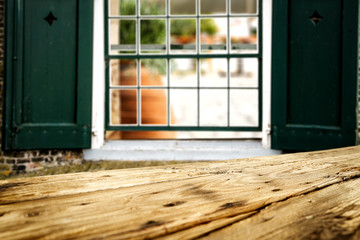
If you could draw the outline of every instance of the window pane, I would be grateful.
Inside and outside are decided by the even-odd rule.
[[[230,126],[258,126],[258,114],[259,109],[258,96],[258,90],[237,90],[233,89],[235,90],[230,90]]]
[[[201,14],[226,14],[226,0],[202,0],[200,1],[201,9]]]
[[[202,19],[200,20],[201,40],[201,52],[204,53],[222,53],[226,52],[227,48],[226,46],[227,44],[227,18],[205,18],[207,19]]]
[[[141,124],[162,125],[167,124],[167,95],[166,90],[162,89],[141,89]]]
[[[170,62],[170,69],[171,73],[170,78],[170,86],[173,87],[197,87],[198,80],[197,79],[197,66],[196,59],[191,59],[183,58],[185,59],[179,58],[181,59],[171,59]]]
[[[111,16],[128,15],[135,15],[136,13],[136,0],[110,0],[109,10]]]
[[[136,15],[136,0],[120,0],[120,15]]]
[[[185,15],[189,14],[192,15],[196,14],[196,0],[170,0],[170,13],[173,15]]]
[[[141,34],[140,38],[141,44],[141,52],[144,53],[164,53],[166,50],[166,25],[165,20],[161,20],[158,19],[154,20],[141,20],[140,23],[140,28]]]
[[[201,67],[200,80],[200,87],[227,87],[227,81],[228,83],[227,76],[227,59],[215,58],[210,58],[206,59],[201,59],[200,62]]]
[[[197,94],[197,90],[191,89],[170,89],[170,104],[172,112],[171,117],[171,124],[181,126],[197,126],[197,101],[198,99]]]
[[[230,87],[258,87],[258,59],[256,58],[232,58],[234,59],[230,59]]]
[[[231,53],[257,52],[258,48],[257,44],[258,42],[257,38],[258,28],[258,18],[231,18],[230,22],[231,40]]]
[[[134,20],[110,20],[110,54],[131,53],[135,53],[136,51],[136,21]]]
[[[110,114],[111,124],[115,125],[118,124],[137,124],[137,90],[111,90],[111,112]]]
[[[195,52],[196,50],[196,20],[194,19],[171,19],[170,23],[171,43],[171,51],[179,53],[180,52],[186,53],[191,52]]]
[[[167,84],[166,74],[167,68],[166,59],[142,59],[141,62],[141,85],[144,86],[166,86]]]
[[[126,59],[117,60],[119,59],[112,59],[114,60],[110,60],[110,67],[111,85],[114,86],[118,86],[122,85],[123,86],[136,86],[137,84],[137,64],[136,60]]]
[[[200,89],[200,126],[227,126],[228,119],[227,108],[227,102],[228,97],[227,90],[218,90]]]
[[[109,15],[111,16],[115,16],[120,15],[120,4],[119,0],[109,0]]]
[[[165,15],[166,13],[165,9],[166,3],[165,5],[165,0],[140,0],[140,11],[141,15]]]
[[[257,12],[257,0],[245,0],[237,1],[233,0],[232,2],[231,0],[231,13],[238,14],[256,14]]]

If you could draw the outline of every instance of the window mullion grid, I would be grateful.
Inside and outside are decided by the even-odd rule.
[[[261,63],[260,65],[261,57],[261,31],[261,7],[258,0],[258,9],[257,14],[231,14],[231,0],[226,0],[227,8],[227,14],[212,16],[212,18],[227,17],[227,54],[214,55],[212,54],[201,54],[201,27],[200,0],[196,0],[196,54],[187,54],[180,56],[176,54],[171,54],[170,49],[171,45],[170,24],[172,18],[193,18],[193,15],[170,16],[170,0],[166,0],[166,16],[140,16],[140,0],[136,0],[136,16],[110,16],[108,11],[106,17],[107,22],[106,25],[109,30],[109,23],[110,19],[123,19],[136,18],[136,55],[110,55],[110,32],[108,31],[106,56],[109,59],[122,59],[124,58],[135,59],[137,64],[137,84],[136,88],[138,92],[137,97],[137,126],[141,127],[141,60],[144,56],[141,52],[141,25],[140,27],[141,18],[147,19],[162,18],[166,17],[166,54],[158,54],[156,55],[150,54],[145,57],[155,58],[166,58],[166,67],[167,71],[166,75],[167,79],[167,86],[164,88],[167,89],[167,127],[170,127],[171,119],[170,96],[170,88],[171,76],[170,72],[171,68],[171,58],[195,58],[197,64],[196,68],[197,84],[197,127],[200,127],[200,89],[201,91],[200,82],[201,73],[200,70],[200,59],[205,58],[221,58],[225,57],[227,60],[227,88],[227,128],[232,128],[230,124],[230,83],[231,79],[230,68],[230,60],[233,58],[244,58],[248,57],[253,58],[258,58],[259,64],[258,94],[261,95]],[[237,53],[231,54],[231,35],[230,23],[232,17],[258,17],[258,53]],[[111,86],[108,81],[108,89],[128,89],[128,87],[121,87]],[[256,89],[252,87],[236,87],[233,89]],[[110,91],[108,91],[108,95],[111,96]],[[259,112],[261,107],[259,103]],[[111,101],[109,100],[108,108]],[[111,79],[109,75],[107,79]],[[218,90],[222,88],[214,88]],[[110,109],[108,109],[109,115],[110,113]],[[259,95],[259,100],[261,99]]]
[[[126,90],[137,89],[137,87],[135,86],[111,86],[112,90],[120,89],[121,90]],[[141,89],[165,89],[165,90],[169,87],[165,86],[141,86]],[[257,87],[231,87],[231,89],[246,90],[256,90],[259,88]],[[199,88],[200,87],[191,87],[173,86],[175,87],[171,87],[171,89],[182,89],[184,90],[195,89],[195,90]],[[226,87],[201,87],[201,89],[217,90],[222,89],[222,90],[226,90],[228,89],[227,85]]]
[[[227,60],[227,127],[230,127],[230,114],[231,116],[230,107],[230,76],[231,78],[230,69],[230,57],[228,57]],[[227,6],[226,5],[227,11],[226,9],[227,17],[227,52],[229,56],[230,54],[231,43],[230,30],[230,10],[231,0],[227,0],[226,2]]]
[[[111,111],[110,112],[111,106],[111,101],[110,97],[111,95],[110,84],[110,69],[111,71],[110,63],[110,59],[108,58],[110,49],[110,43],[109,38],[110,40],[110,36],[109,25],[110,27],[109,20],[109,13],[110,15],[109,6],[109,1],[111,0],[106,0],[105,9],[104,8],[105,14],[104,12],[105,20],[105,72],[105,101],[105,105],[106,103],[105,110],[105,122],[106,126],[110,126],[111,124],[111,115],[110,117]]]
[[[258,52],[262,58],[258,58],[258,114],[258,126],[261,130],[262,129],[263,109],[263,98],[262,94],[263,90],[263,85],[262,81],[263,77],[262,78],[263,71],[262,73],[263,67],[263,63],[262,59],[263,51],[263,40],[262,42],[263,36],[263,28],[262,30],[263,24],[263,20],[262,15],[263,17],[262,10],[263,10],[262,6],[262,2],[263,1],[259,0],[257,2],[258,23],[257,38]]]
[[[200,0],[196,0],[196,54],[199,55],[200,53],[201,46],[200,35],[201,28],[200,27]],[[197,126],[200,127],[200,58],[196,58],[196,66],[197,86]]]
[[[166,69],[167,89],[167,126],[170,126],[171,120],[171,116],[170,97],[170,76],[171,78],[170,69],[170,59],[168,58],[166,58]],[[166,55],[168,56],[170,53],[170,8],[170,0],[166,0]]]
[[[193,19],[194,17],[194,15],[171,15],[171,18],[174,19]],[[165,15],[153,15],[155,16],[149,15],[142,15],[141,17],[144,19],[156,19],[168,17]],[[222,18],[227,17],[230,15],[228,14],[219,14],[215,15],[202,15],[202,17],[207,18]],[[232,17],[257,17],[260,15],[256,14],[231,14]],[[132,16],[126,15],[122,16],[108,16],[108,19],[127,19],[132,18]]]
[[[141,90],[140,86],[141,72],[141,62],[139,57],[136,62],[137,62],[137,125],[140,126],[142,117],[141,114]],[[140,52],[141,48],[140,45],[141,41],[140,40],[141,38],[140,33],[141,35],[140,26],[140,0],[136,0],[136,51],[139,56],[142,53]]]

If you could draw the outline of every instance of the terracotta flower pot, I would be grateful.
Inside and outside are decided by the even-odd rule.
[[[162,125],[167,123],[167,97],[166,90],[162,89],[141,89],[141,124]],[[137,90],[123,90],[117,91],[119,94],[118,98],[113,96],[112,101],[112,106],[116,106],[111,109],[111,113],[112,119],[120,119],[114,123],[131,124],[137,124],[137,113]],[[172,131],[113,131],[107,133],[106,138],[109,139],[172,139],[176,138],[176,132]],[[141,86],[163,86],[162,79],[160,75],[152,73],[144,67],[142,67]],[[136,85],[137,77],[136,67],[128,70],[122,67],[122,70],[119,75],[120,85]],[[174,124],[174,116],[171,110],[171,119]]]

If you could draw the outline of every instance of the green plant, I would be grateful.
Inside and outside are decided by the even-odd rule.
[[[212,19],[202,19],[201,22],[201,33],[205,33],[211,36],[215,35],[218,32],[218,28],[214,20]]]
[[[140,40],[141,44],[165,44],[166,29],[166,25],[165,20],[141,20],[140,27]],[[132,20],[120,20],[120,44],[136,44],[136,21]],[[120,6],[120,15],[134,15],[136,7],[136,2],[132,0],[122,0]],[[161,8],[158,8],[156,4],[155,4],[150,7],[142,9],[142,13],[148,15],[150,14],[155,15],[162,14]]]
[[[175,20],[171,20],[170,29],[171,35],[174,36],[195,36],[196,34],[196,21],[193,19],[173,19]]]
[[[170,27],[171,31],[171,35],[178,36],[195,36],[196,34],[196,21],[193,19],[177,19],[171,21],[171,25]],[[203,33],[207,34],[211,36],[215,35],[218,31],[218,27],[213,19],[201,19],[201,33]]]
[[[140,20],[140,44],[165,44],[166,34],[166,21],[162,19],[156,19],[152,20]],[[170,32],[172,36],[196,36],[196,23],[195,19],[175,19],[170,21]],[[120,44],[136,44],[136,20],[120,20],[119,32]],[[144,0],[140,9],[141,15],[164,15],[165,7],[159,2]],[[147,67],[154,72],[162,74],[166,74],[166,62],[149,59],[145,61],[144,60],[142,65]],[[136,1],[132,0],[122,0],[120,3],[120,15],[125,15],[132,16],[136,14]],[[213,19],[201,19],[201,33],[205,33],[211,36],[215,35],[218,30],[216,23]],[[129,53],[129,51],[120,51],[120,53]]]

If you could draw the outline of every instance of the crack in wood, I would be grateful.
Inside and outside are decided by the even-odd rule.
[[[306,195],[317,192],[324,189],[337,184],[348,181],[360,178],[360,174],[352,176],[348,176],[345,178],[341,178],[341,181],[336,182],[325,186],[321,188],[315,188],[308,192],[307,193],[295,194],[280,200],[276,201],[263,205],[263,206],[253,210],[253,214],[241,219],[230,223],[216,229],[214,229],[195,238],[193,239],[199,239],[208,236],[212,233],[219,231],[222,229],[226,229],[227,227],[253,217],[260,214],[263,211],[269,207],[275,204],[287,201],[293,198],[297,197],[301,195]],[[346,239],[351,239],[349,238],[358,234],[360,235],[360,231],[356,232],[345,236],[336,235],[340,238],[332,238],[335,239],[341,239],[339,240]],[[267,218],[265,222],[270,220],[272,220]],[[319,239],[317,238],[308,238],[311,239]],[[240,213],[244,215],[244,212]],[[355,239],[357,238],[352,238]]]
[[[17,183],[8,183],[0,185],[0,193],[4,192],[12,188],[14,188],[20,186],[25,186],[29,184],[23,182],[19,182]]]
[[[163,225],[166,223],[162,221],[160,221],[151,220],[141,225],[140,230],[143,230],[149,228],[158,226]]]
[[[246,203],[246,201],[235,201],[237,202],[232,202],[226,203],[222,205],[221,205],[219,210],[222,210],[232,208],[240,207],[245,205]]]

